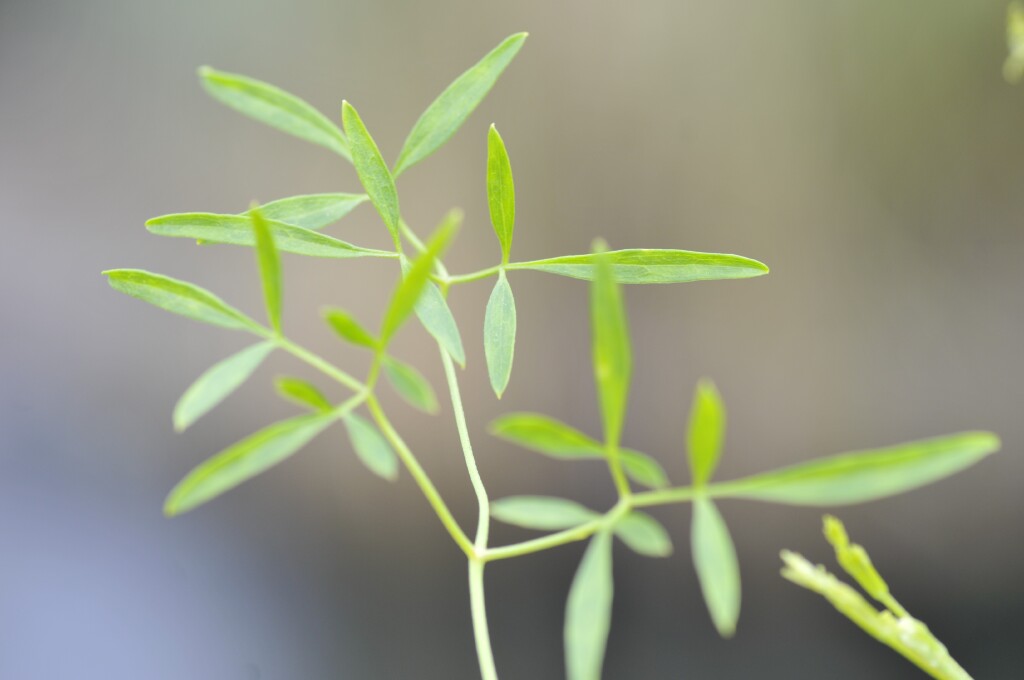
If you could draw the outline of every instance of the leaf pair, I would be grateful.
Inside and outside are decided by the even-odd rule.
[[[570,426],[543,415],[530,413],[513,413],[501,417],[491,423],[490,430],[493,435],[539,453],[561,460],[607,460],[607,450],[602,444]],[[669,483],[661,465],[648,455],[629,449],[619,451],[620,460],[626,474],[639,484],[660,489]]]
[[[247,116],[287,133],[329,149],[352,162],[357,152],[352,147],[357,144],[350,139],[353,132],[346,127],[349,138],[321,113],[301,99],[270,84],[241,75],[224,72],[205,66],[199,69],[200,80],[209,94],[219,101]],[[487,94],[498,78],[518,52],[526,38],[526,33],[510,36],[447,87],[422,115],[411,131],[398,158],[394,173],[396,177],[405,170],[433,153],[453,135]]]
[[[517,320],[514,297],[504,269],[508,263],[514,228],[515,214],[515,197],[511,166],[504,143],[493,124],[488,134],[487,191],[490,217],[502,251],[502,266],[486,307],[484,325],[484,342],[485,356],[491,387],[500,400],[509,382],[513,362]]]
[[[602,522],[605,516],[568,499],[542,496],[514,496],[501,499],[492,504],[491,513],[494,518],[506,523],[529,529],[548,530],[570,529],[593,522]],[[652,557],[665,557],[672,553],[672,543],[663,526],[651,516],[639,511],[634,510],[615,520],[611,527],[613,531],[623,542],[637,553]]]

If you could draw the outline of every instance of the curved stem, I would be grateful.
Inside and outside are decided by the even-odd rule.
[[[448,276],[444,281],[449,285],[454,285],[471,282],[491,277],[495,275],[503,269],[504,265],[497,265],[469,273],[460,275]]]
[[[395,450],[451,537],[468,558],[475,559],[476,553],[473,544],[457,522],[437,490],[414,455],[389,421],[375,396],[370,395],[367,400],[368,409],[387,440]]]

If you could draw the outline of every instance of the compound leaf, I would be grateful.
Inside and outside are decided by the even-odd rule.
[[[453,81],[430,105],[419,118],[407,137],[394,168],[395,177],[433,153],[453,135],[488,93],[498,78],[518,52],[527,36],[525,32],[508,37],[476,64]]]
[[[274,343],[262,342],[251,346],[217,363],[202,374],[183,394],[175,406],[173,417],[174,428],[178,431],[183,431],[222,401],[250,377],[274,348]]]
[[[251,118],[310,142],[326,147],[351,161],[348,143],[343,133],[326,117],[303,100],[270,84],[240,75],[218,71],[208,66],[202,66],[198,71],[202,84],[209,94],[219,101]]]

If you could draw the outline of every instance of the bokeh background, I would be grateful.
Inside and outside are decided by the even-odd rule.
[[[139,679],[474,678],[475,672],[463,562],[407,476],[388,486],[360,467],[337,429],[271,472],[194,513],[168,521],[159,512],[165,494],[194,464],[269,421],[294,413],[268,387],[275,374],[309,375],[285,358],[273,359],[247,386],[183,436],[172,434],[170,412],[178,396],[204,368],[244,345],[246,338],[169,315],[108,290],[101,269],[136,266],[195,281],[256,315],[261,300],[252,253],[148,236],[143,221],[171,211],[242,211],[251,200],[358,188],[353,169],[331,153],[252,122],[210,100],[196,83],[195,68],[205,63],[279,84],[335,117],[343,96],[357,105],[387,157],[394,158],[418,114],[449,81],[509,33],[528,29],[532,37],[490,96],[449,145],[400,180],[404,214],[423,231],[457,204],[469,217],[448,263],[457,272],[496,262],[499,252],[485,212],[486,126],[496,121],[510,149],[519,194],[515,257],[525,259],[586,251],[599,234],[616,246],[673,247],[744,254],[768,262],[773,274],[755,280],[627,290],[637,360],[627,441],[660,457],[675,481],[686,482],[682,428],[695,380],[715,378],[731,413],[723,479],[827,454],[966,429],[993,429],[1004,438],[1004,453],[952,479],[907,495],[839,512],[910,610],[928,623],[976,678],[1018,678],[1024,665],[1024,543],[1022,539],[1024,347],[1024,89],[1003,82],[1004,2],[779,0],[770,3],[660,0],[632,3],[532,0],[511,3],[395,0],[0,0],[0,679]],[[607,678],[921,678],[908,663],[870,640],[818,599],[777,577],[781,547],[830,563],[817,510],[724,503],[742,561],[744,606],[737,638],[723,642],[712,632],[689,561],[687,506],[658,510],[677,544],[675,557],[655,562],[617,549],[615,619],[606,666]],[[557,492],[603,508],[613,493],[602,466],[560,464],[500,443],[485,434],[488,420],[511,410],[540,410],[595,433],[599,426],[590,369],[585,284],[525,271],[511,278],[519,308],[519,338],[512,384],[501,403],[488,391],[480,331],[488,284],[461,287],[451,296],[470,358],[462,379],[480,467],[493,496]],[[504,678],[560,678],[563,601],[583,546],[573,545],[487,570],[496,660]],[[317,316],[322,304],[340,304],[373,323],[396,275],[380,263],[286,258],[286,324],[294,335],[358,374],[366,358],[335,341]],[[465,526],[476,513],[448,409],[434,419],[387,399],[395,418]],[[385,245],[387,235],[368,205],[330,231],[360,244]],[[400,353],[441,384],[435,346],[412,324],[399,340]],[[518,541],[532,534],[498,526],[495,542]]]

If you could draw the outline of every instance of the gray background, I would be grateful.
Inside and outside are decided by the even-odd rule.
[[[167,315],[109,291],[100,270],[138,266],[195,281],[256,315],[261,301],[251,252],[147,236],[144,219],[171,211],[242,211],[251,200],[357,188],[354,171],[331,153],[251,122],[211,101],[196,83],[195,68],[205,63],[279,84],[336,117],[342,97],[355,103],[388,158],[394,158],[417,115],[450,80],[510,32],[529,29],[531,38],[490,97],[442,152],[401,178],[403,213],[424,232],[453,204],[466,209],[467,223],[447,260],[455,272],[496,262],[499,253],[485,212],[485,128],[495,120],[510,149],[518,191],[516,259],[582,252],[600,234],[614,245],[736,252],[768,262],[773,274],[757,280],[629,289],[627,294],[637,360],[626,442],[658,456],[678,483],[686,480],[681,431],[695,380],[711,375],[727,400],[731,420],[722,478],[827,454],[965,429],[995,429],[1006,452],[951,480],[912,494],[839,512],[888,577],[902,603],[928,623],[977,678],[1016,677],[1024,665],[1020,481],[1024,256],[1024,89],[1002,82],[1003,2],[796,0],[770,2],[525,2],[0,0],[0,629],[0,678],[206,679],[473,678],[475,671],[463,563],[406,474],[393,486],[377,481],[354,460],[338,429],[282,466],[192,514],[168,522],[159,513],[165,492],[189,469],[233,440],[294,411],[271,395],[271,376],[305,371],[281,357],[187,435],[173,435],[169,416],[176,398],[205,367],[244,345],[244,338]],[[723,505],[741,556],[745,604],[736,640],[719,641],[706,617],[689,561],[686,506],[659,510],[678,547],[673,558],[655,562],[617,549],[615,618],[606,667],[607,678],[904,678],[917,672],[811,596],[777,578],[780,547],[830,562],[815,510],[730,503]],[[602,466],[560,464],[491,440],[485,424],[503,412],[526,409],[552,414],[592,433],[600,428],[589,370],[586,287],[578,282],[522,272],[512,277],[521,327],[512,384],[500,404],[489,393],[479,331],[489,285],[460,287],[451,297],[469,353],[463,384],[482,473],[493,495],[559,493],[605,508],[613,493]],[[502,678],[559,678],[563,602],[582,545],[493,566],[487,573],[495,651]],[[366,358],[339,346],[317,317],[323,303],[341,304],[372,323],[396,276],[384,263],[288,259],[286,323],[292,334],[359,374]],[[449,415],[425,417],[388,398],[394,417],[466,527],[476,513]],[[386,233],[367,205],[330,232],[363,245],[387,245]],[[422,330],[411,326],[399,340],[400,353],[441,384],[436,351]],[[532,535],[496,526],[497,544]]]

